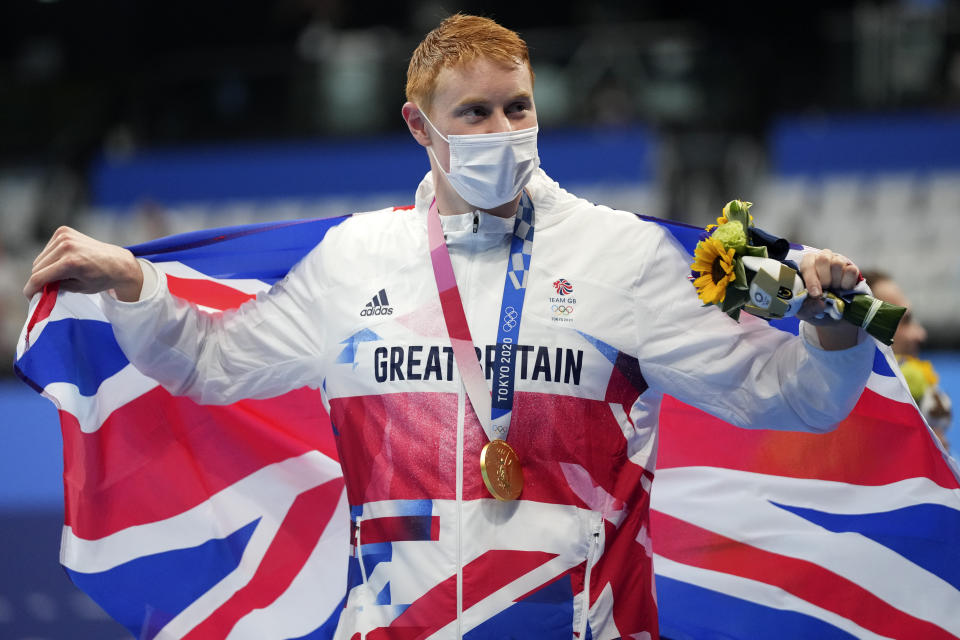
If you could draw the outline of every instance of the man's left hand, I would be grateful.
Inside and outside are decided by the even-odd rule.
[[[836,350],[852,347],[857,343],[858,327],[846,322],[834,320],[825,314],[818,318],[825,311],[826,305],[822,296],[826,290],[845,291],[853,289],[860,280],[860,269],[849,259],[828,249],[806,253],[802,258],[799,269],[809,295],[797,315],[801,319],[816,325],[822,348],[829,350]]]

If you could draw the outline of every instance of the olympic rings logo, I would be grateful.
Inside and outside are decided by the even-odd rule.
[[[516,327],[518,318],[518,312],[511,306],[506,308],[504,312],[502,330],[505,332],[510,332]]]
[[[569,315],[573,313],[574,309],[573,305],[552,305],[551,309],[555,315]]]

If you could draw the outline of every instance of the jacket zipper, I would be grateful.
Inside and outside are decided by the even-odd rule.
[[[358,515],[356,518],[356,526],[354,543],[356,549],[356,553],[360,567],[361,575],[363,583],[366,585],[367,581],[367,577],[361,549],[361,526],[362,516]]]
[[[596,519],[592,524],[590,533],[591,535],[585,570],[583,592],[583,604],[581,610],[581,618],[578,626],[579,638],[585,638],[589,615],[590,599],[591,577],[592,569],[598,557],[602,542],[603,526],[603,519],[598,513],[593,514]]]
[[[466,391],[461,378],[458,393],[457,436],[456,448],[457,454],[456,484],[457,530],[457,639],[462,638],[463,576],[463,515],[462,511],[464,466],[463,454],[466,407]],[[467,299],[466,292],[471,282],[472,274],[477,251],[477,245],[479,221],[479,214],[474,211],[473,234],[467,257],[467,262],[462,283],[458,278],[458,286],[460,290],[462,299]],[[468,310],[465,305],[464,311],[468,316]]]
[[[456,459],[456,505],[457,509],[456,538],[456,563],[457,639],[462,638],[462,599],[463,583],[462,540],[463,458],[465,411],[465,389],[461,380],[458,392]]]
[[[361,550],[361,529],[362,515],[358,515],[355,520],[356,524],[354,538],[355,551],[360,569],[363,587],[362,593],[366,593],[366,589],[370,588]],[[366,631],[360,632],[360,640],[366,640]]]

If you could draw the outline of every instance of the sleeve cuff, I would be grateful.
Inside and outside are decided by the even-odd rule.
[[[141,268],[143,279],[141,290],[138,300],[133,302],[127,302],[119,300],[112,289],[101,294],[101,295],[112,304],[120,306],[127,305],[135,305],[154,298],[159,294],[165,283],[165,279],[162,273],[150,261],[140,258],[136,258]]]
[[[160,275],[156,267],[150,261],[140,258],[138,258],[143,274],[143,283],[138,301],[141,301],[156,296],[160,289]]]
[[[801,321],[799,332],[805,344],[819,352],[833,353],[825,350],[820,341],[816,326],[807,322]],[[834,352],[839,353],[849,352],[849,351],[860,348],[864,343],[872,341],[866,331],[861,328],[858,330],[857,341],[854,346]]]

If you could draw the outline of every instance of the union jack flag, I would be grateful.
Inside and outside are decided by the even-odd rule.
[[[851,415],[828,434],[739,429],[667,397],[661,409],[661,438],[651,520],[662,635],[672,638],[774,638],[781,639],[838,638],[958,638],[960,630],[960,469],[932,434],[912,400],[890,347],[878,347],[868,383]],[[701,230],[666,224],[691,254]],[[778,328],[796,333],[799,324],[793,319],[771,322]],[[796,244],[790,257],[799,259]]]
[[[137,638],[328,638],[335,628],[347,580],[347,506],[334,440],[317,390],[301,389],[271,400],[245,401],[226,407],[204,406],[170,394],[127,362],[102,314],[99,297],[58,292],[54,286],[35,298],[20,342],[15,366],[19,376],[58,406],[64,445],[65,522],[60,559],[72,581]],[[282,277],[341,218],[321,221],[215,230],[145,244],[133,249],[166,271],[172,292],[212,313],[238,306]]]
[[[317,390],[300,389],[277,398],[213,407],[172,396],[128,363],[105,320],[98,297],[59,292],[53,286],[34,299],[18,347],[15,369],[24,381],[58,405],[64,443],[65,521],[60,559],[71,579],[138,638],[199,638],[316,639],[332,637],[343,605],[348,571],[350,519],[333,436]],[[741,430],[670,399],[664,401],[652,531],[662,634],[674,638],[959,638],[960,630],[960,472],[930,434],[906,390],[890,352],[878,349],[872,377],[853,414],[833,433],[825,435]],[[278,280],[344,217],[205,231],[156,241],[132,248],[167,272],[171,292],[213,313],[237,306]],[[429,540],[435,525],[429,506],[411,504],[409,510],[383,519],[383,527],[401,524]],[[666,225],[691,251],[700,230],[658,221]]]

